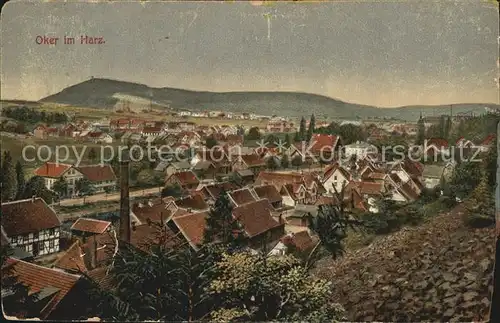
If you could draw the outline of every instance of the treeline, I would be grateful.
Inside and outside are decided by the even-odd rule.
[[[29,108],[25,106],[20,107],[8,107],[2,110],[2,116],[5,117],[24,122],[34,124],[41,122],[49,124],[53,124],[64,123],[68,121],[68,117],[65,113],[53,112],[47,112],[38,110],[34,108]]]

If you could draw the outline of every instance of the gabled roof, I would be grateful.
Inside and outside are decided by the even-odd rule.
[[[338,136],[332,135],[320,134],[316,134],[312,136],[310,146],[311,144],[311,148],[310,151],[316,153],[318,153],[322,151],[325,152],[330,152],[334,150],[337,145],[339,138]]]
[[[40,310],[40,319],[44,320],[56,309],[58,305],[63,299],[75,286],[82,276],[70,274],[56,269],[51,269],[20,260],[9,258],[6,265],[13,267],[13,275],[15,275],[17,280],[29,288],[29,291],[33,293],[41,292],[48,288],[52,288],[55,293],[52,295],[50,300],[44,308]]]
[[[95,219],[89,218],[78,218],[71,227],[71,230],[73,230],[91,233],[96,234],[101,234],[105,232],[110,226],[112,222]]]
[[[102,165],[89,165],[74,167],[85,176],[88,180],[92,182],[111,181],[116,181],[116,176],[111,165],[107,164]]]
[[[34,174],[38,176],[56,178],[61,176],[68,170],[73,166],[69,164],[56,163],[50,162],[46,162],[46,163],[38,168],[34,171]]]
[[[357,183],[361,194],[374,195],[382,195],[384,191],[384,183],[382,182],[371,182],[363,181]]]
[[[337,163],[336,163],[326,168],[323,177],[323,181],[325,181],[333,175],[337,170],[348,180],[351,178],[351,175],[345,168],[341,166]]]
[[[262,186],[257,186],[253,188],[257,196],[261,199],[268,199],[269,203],[273,203],[282,201],[282,198],[278,191],[274,185],[260,185]]]
[[[222,191],[229,191],[238,189],[239,187],[235,184],[231,182],[219,182],[221,183],[217,183],[206,185],[201,189],[201,191],[205,191],[210,195],[205,197],[207,198],[211,198],[215,200],[219,197]]]
[[[40,198],[33,199],[19,200],[17,201],[4,203],[1,205],[2,217],[2,226],[7,236],[10,237],[38,232],[45,229],[49,229],[59,227],[61,223],[54,210],[48,206],[44,200]]]
[[[314,248],[319,241],[318,237],[312,237],[307,230],[303,230],[305,231],[301,231],[287,235],[280,240],[287,246],[293,246],[299,251],[305,251]]]
[[[243,228],[249,237],[253,237],[268,231],[281,225],[271,216],[272,207],[267,199],[263,199],[258,201],[243,204],[233,209],[233,216],[243,227]]]
[[[245,164],[249,167],[254,167],[261,166],[265,165],[265,161],[259,156],[255,154],[248,154],[246,155],[241,155],[240,157]]]
[[[449,144],[445,139],[441,138],[431,138],[426,140],[427,147],[432,146],[434,146],[438,148],[448,148],[449,146]]]
[[[206,224],[206,218],[209,214],[206,212],[198,212],[196,213],[190,213],[183,215],[171,218],[171,219],[185,238],[189,243],[193,249],[197,250],[203,241],[203,237]]]
[[[181,172],[177,172],[170,175],[169,178],[173,177],[177,178],[181,185],[188,185],[193,184],[197,185],[200,182],[196,176],[194,172],[190,171],[179,171]]]
[[[239,205],[247,203],[256,201],[255,197],[252,194],[249,189],[245,188],[237,190],[228,193],[229,196],[232,201],[234,201],[236,205]]]
[[[486,138],[481,141],[479,145],[482,146],[487,146],[491,145],[491,144],[494,140],[496,136],[495,134],[489,134]]]
[[[187,197],[175,200],[175,204],[180,208],[198,210],[205,210],[209,208],[209,207],[200,194],[194,194]]]

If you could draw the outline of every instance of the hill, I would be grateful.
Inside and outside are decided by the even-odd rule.
[[[489,312],[493,286],[493,268],[495,253],[495,228],[473,229],[464,226],[461,215],[464,210],[461,204],[450,212],[442,214],[417,227],[406,228],[401,231],[385,237],[364,248],[349,253],[337,261],[328,260],[315,272],[319,277],[329,279],[334,283],[334,301],[340,302],[346,309],[349,314],[349,321],[402,321],[410,322],[427,321],[478,322],[487,319]]]
[[[186,109],[192,111],[219,110],[240,113],[245,112],[266,115],[277,115],[297,117],[314,113],[319,117],[350,119],[373,117],[391,117],[406,120],[416,120],[421,112],[425,115],[436,115],[449,113],[449,106],[417,106],[393,108],[380,108],[346,102],[321,95],[297,92],[217,92],[195,91],[172,88],[153,88],[143,84],[100,78],[94,78],[66,88],[60,92],[42,99],[39,101],[78,106],[111,109],[124,100],[134,102],[137,106],[138,102],[152,102],[156,106],[178,110]],[[500,105],[488,104],[461,104],[453,106],[454,113],[461,113],[472,111],[479,113],[485,113],[484,106],[500,108]]]

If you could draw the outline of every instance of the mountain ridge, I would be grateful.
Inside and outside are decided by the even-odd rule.
[[[246,112],[264,115],[275,115],[298,117],[314,113],[318,116],[333,117],[347,119],[355,119],[371,117],[391,117],[406,120],[414,120],[419,117],[421,111],[424,116],[449,114],[450,105],[425,106],[419,105],[385,108],[347,102],[323,95],[303,92],[271,91],[246,91],[216,92],[191,90],[168,87],[151,87],[143,84],[106,78],[93,78],[65,88],[59,92],[43,98],[38,102],[65,104],[76,106],[112,109],[121,101],[118,97],[136,97],[138,101],[151,100],[156,106],[178,110],[202,111],[209,110],[219,110],[238,113]],[[463,104],[453,104],[453,113],[465,113],[471,111],[478,113],[485,113],[484,107],[500,108],[499,104],[483,103],[465,103]]]

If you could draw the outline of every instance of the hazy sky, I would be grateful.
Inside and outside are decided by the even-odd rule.
[[[144,3],[8,3],[2,12],[1,39],[2,49],[1,64],[2,98],[36,100],[91,77],[105,77],[141,83],[156,87],[172,87],[213,91],[300,91],[322,94],[347,101],[382,106],[394,106],[412,104],[441,104],[465,102],[497,103],[499,99],[495,78],[498,74],[498,9],[494,5],[480,2],[391,2],[283,3],[270,6],[256,6],[249,3],[209,3],[201,2],[179,3],[152,2]],[[60,38],[58,45],[36,45],[37,35],[76,37],[76,45],[63,45]],[[105,37],[105,45],[80,45],[80,35]],[[264,13],[270,13],[269,25]]]

